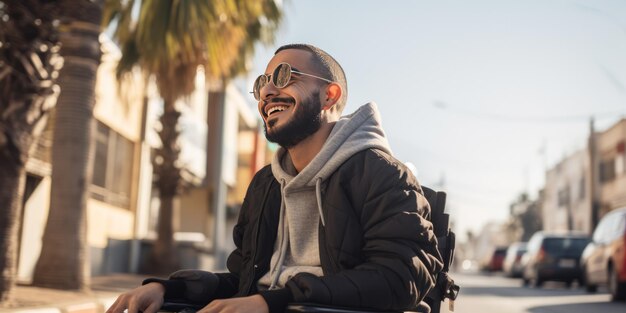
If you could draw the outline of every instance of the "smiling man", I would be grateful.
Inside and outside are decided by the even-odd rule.
[[[166,299],[205,305],[199,312],[205,313],[222,312],[282,312],[289,302],[303,302],[345,307],[401,311],[415,308],[434,284],[434,275],[443,268],[431,224],[425,218],[430,210],[416,179],[404,165],[393,157],[380,122],[380,117],[374,102],[364,105],[348,116],[340,116],[347,100],[347,85],[344,71],[335,59],[320,49],[310,45],[294,44],[280,47],[269,63],[265,72],[256,79],[252,90],[264,123],[267,139],[281,146],[270,164],[256,174],[248,189],[233,235],[237,249],[228,257],[228,273],[213,273],[189,270],[175,272],[167,280],[147,279],[143,286],[121,295],[107,312],[155,312]]]

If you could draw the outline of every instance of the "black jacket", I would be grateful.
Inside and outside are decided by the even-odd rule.
[[[384,152],[370,149],[357,153],[337,169],[322,187],[322,207],[326,224],[319,229],[320,260],[324,274],[321,278],[308,273],[300,273],[291,278],[284,289],[257,291],[257,281],[268,271],[276,237],[281,202],[280,187],[268,165],[256,174],[247,191],[233,235],[237,249],[229,256],[227,264],[229,273],[219,273],[215,279],[198,280],[195,272],[184,271],[173,274],[166,284],[166,298],[183,298],[188,301],[204,304],[215,298],[225,298],[260,293],[268,303],[271,312],[281,312],[288,302],[308,302],[338,306],[398,310],[414,308],[435,284],[434,275],[442,269],[441,257],[436,247],[436,239],[429,221],[430,208],[417,181],[402,163]]]

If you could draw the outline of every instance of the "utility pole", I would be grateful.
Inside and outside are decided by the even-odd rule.
[[[573,212],[572,207],[571,194],[571,185],[568,184],[565,190],[565,195],[563,196],[567,199],[565,201],[566,205],[567,215],[567,225],[568,231],[573,231],[574,229]]]
[[[588,150],[590,163],[589,176],[590,181],[589,186],[590,186],[591,210],[591,227],[590,231],[593,232],[599,221],[600,200],[599,193],[600,190],[599,185],[599,162],[597,152],[597,140],[594,125],[594,118],[591,116],[589,125],[590,129],[589,131]]]
[[[210,188],[209,199],[212,210],[212,214],[211,225],[207,228],[212,230],[212,248],[214,256],[214,265],[215,269],[222,269],[226,268],[226,213],[226,208],[227,186],[223,179],[224,151],[225,104],[226,98],[226,85],[221,81],[210,87],[208,102],[208,119],[209,127],[208,134],[207,155],[209,164],[207,174]]]

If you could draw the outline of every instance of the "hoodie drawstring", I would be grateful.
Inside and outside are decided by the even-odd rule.
[[[284,190],[287,182],[282,178],[280,181],[281,189],[281,205],[279,213],[279,232],[277,240],[280,238],[278,249],[279,253],[275,266],[270,267],[275,270],[271,274],[271,283],[269,288],[270,290],[278,288],[278,284],[287,253],[287,251],[289,244],[289,230],[286,219],[286,202]],[[322,204],[321,189],[322,177],[317,177],[315,188],[316,194],[317,206],[321,222],[325,228],[325,220],[322,209]]]
[[[319,177],[316,180],[316,191],[317,205],[322,224],[325,228],[325,221],[322,209],[321,189],[321,185],[322,179],[323,178]]]
[[[279,226],[281,233],[278,235],[282,235],[278,248],[279,254],[276,265],[273,267],[274,271],[271,283],[269,289],[273,289],[277,288],[277,286],[286,254],[288,245],[288,241],[289,237],[288,232],[288,228],[285,221],[286,210],[285,203],[285,194],[284,189],[287,182],[283,179],[280,180],[281,190],[281,205],[279,213]]]

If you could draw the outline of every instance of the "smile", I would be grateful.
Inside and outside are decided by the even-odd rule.
[[[276,112],[281,112],[287,109],[287,106],[279,105],[280,106],[275,106],[270,108],[267,112],[268,117],[269,116]]]

